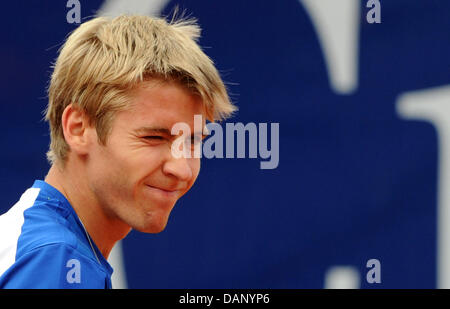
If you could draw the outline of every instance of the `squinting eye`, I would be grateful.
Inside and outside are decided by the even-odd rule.
[[[161,136],[146,136],[143,138],[147,139],[152,140],[163,140],[165,139]]]

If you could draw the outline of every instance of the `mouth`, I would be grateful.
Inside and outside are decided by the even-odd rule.
[[[154,193],[166,198],[175,198],[178,196],[179,192],[179,190],[173,189],[169,189],[161,188],[149,185],[146,185],[146,187],[150,189]]]

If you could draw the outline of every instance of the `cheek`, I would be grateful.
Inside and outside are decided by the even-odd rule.
[[[107,144],[106,146],[98,145],[92,153],[90,154],[88,170],[90,174],[90,180],[97,189],[97,191],[109,191],[111,196],[128,196],[131,188],[131,183],[135,182],[139,168],[134,165],[133,156],[128,155],[125,147],[114,147],[116,144]]]
[[[164,156],[164,147],[153,147],[140,143],[127,141],[123,141],[116,139],[107,145],[99,155],[99,160],[101,160],[103,168],[114,171],[116,177],[122,178],[127,177],[129,181],[134,182],[139,180],[147,175],[152,173],[161,163],[161,161]]]
[[[125,173],[126,169],[123,160],[117,159],[108,147],[98,146],[98,149],[90,153],[89,164],[87,168],[90,177],[90,181],[93,187],[96,187],[96,191],[110,191],[112,196],[117,191],[117,187],[121,189],[126,187],[124,183],[126,175]]]

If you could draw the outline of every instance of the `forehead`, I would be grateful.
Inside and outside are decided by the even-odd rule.
[[[181,122],[187,123],[190,127],[194,125],[194,115],[201,115],[205,120],[205,109],[201,99],[198,95],[193,94],[184,87],[176,82],[156,80],[144,82],[133,91],[132,102],[129,109],[120,114],[120,118],[128,124],[128,127],[134,128],[144,126],[154,126],[165,127],[169,129],[176,123]]]

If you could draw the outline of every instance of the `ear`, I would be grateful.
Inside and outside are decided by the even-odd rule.
[[[81,155],[85,155],[88,153],[89,147],[91,143],[91,139],[92,129],[89,123],[89,120],[86,114],[80,109],[76,107],[71,104],[69,104],[65,109],[62,115],[62,125],[64,137],[71,150],[75,153]]]

